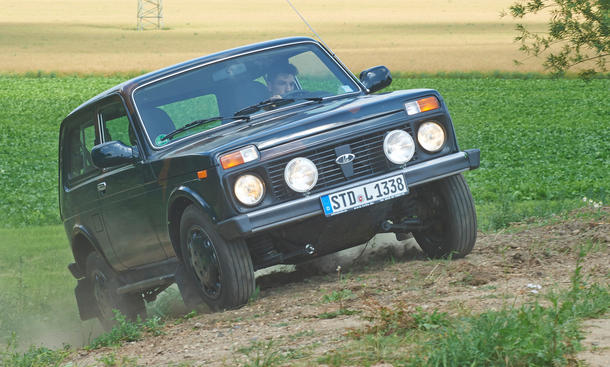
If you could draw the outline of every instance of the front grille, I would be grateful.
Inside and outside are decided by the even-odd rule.
[[[269,163],[266,167],[271,186],[271,191],[278,200],[286,200],[298,197],[303,195],[291,190],[286,184],[284,178],[284,170],[287,163],[297,156],[306,157],[315,163],[318,170],[318,182],[311,192],[317,192],[350,182],[359,180],[384,173],[396,166],[388,162],[383,151],[383,140],[387,130],[382,130],[367,135],[354,138],[350,140],[338,142],[330,145],[300,152]],[[341,168],[335,161],[336,157],[335,148],[349,143],[352,152],[355,156],[353,163],[354,174],[346,179]],[[410,125],[400,127],[412,135]],[[410,164],[417,160],[417,152],[409,163]]]

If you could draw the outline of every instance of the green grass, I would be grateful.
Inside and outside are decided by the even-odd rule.
[[[102,330],[97,320],[80,321],[74,294],[75,280],[67,268],[68,264],[74,260],[62,225],[20,228],[0,228],[0,310],[10,310],[10,312],[0,312],[0,346],[13,339],[13,331],[18,337],[14,342],[21,346],[32,344],[44,344],[48,346],[60,347],[64,342],[78,346],[88,343],[92,345],[107,343],[112,344],[113,336],[107,336],[106,341],[94,339]],[[135,325],[136,330],[156,334],[160,327],[160,320],[186,312],[181,303],[178,290],[173,287],[161,295],[156,301],[147,305],[150,318],[144,323]],[[125,330],[117,330],[117,335]]]
[[[104,347],[122,346],[124,343],[142,340],[145,334],[156,336],[163,334],[162,328],[164,324],[158,316],[150,317],[145,321],[142,321],[138,316],[138,320],[134,322],[127,320],[126,317],[119,312],[115,310],[115,315],[116,325],[113,326],[111,330],[96,337],[90,344],[86,346],[86,349],[98,349]]]
[[[496,229],[528,216],[546,215],[582,205],[579,200],[584,196],[607,202],[610,178],[610,134],[608,114],[610,110],[610,79],[597,79],[587,82],[576,79],[551,79],[538,75],[518,78],[503,74],[492,77],[470,73],[431,77],[421,74],[408,78],[396,78],[388,90],[416,88],[434,88],[440,91],[448,105],[453,118],[461,148],[480,148],[482,152],[481,168],[466,175],[481,215],[481,229]],[[0,75],[0,162],[0,227],[13,227],[59,223],[57,203],[57,146],[59,123],[69,112],[90,97],[126,79],[129,75],[97,76],[57,76],[53,74]]]
[[[478,203],[513,201],[580,199],[585,196],[604,200],[610,187],[610,117],[610,81],[604,79],[588,82],[564,79],[537,79],[529,80],[507,79],[399,79],[392,84],[391,89],[403,89],[420,87],[437,89],[442,93],[452,115],[459,144],[462,149],[481,148],[481,167],[467,175],[474,196]]]
[[[17,332],[22,342],[36,341],[50,345],[56,345],[58,332],[65,339],[75,343],[86,338],[91,331],[91,325],[80,323],[73,292],[76,282],[67,269],[67,264],[71,262],[71,252],[62,226],[46,226],[17,229],[0,229],[0,310],[12,310],[0,312],[0,342],[9,337],[11,332]]]
[[[54,77],[50,75],[46,77],[34,77],[0,76],[0,163],[0,227],[55,224],[59,223],[57,187],[57,154],[59,126],[61,121],[69,112],[88,99],[123,80],[115,77]]]
[[[15,337],[8,342],[6,349],[0,351],[0,365],[4,367],[58,367],[64,365],[62,362],[69,356],[70,352],[69,348],[54,350],[44,347],[39,347],[31,346],[26,350],[22,352],[18,350],[18,346]]]
[[[11,367],[58,367],[64,365],[64,361],[72,352],[71,346],[66,345],[62,348],[54,350],[46,347],[39,347],[32,345],[23,351],[20,347],[15,334],[12,334],[6,344],[6,348],[0,350],[0,366]],[[97,337],[89,344],[84,348],[90,350],[106,347],[118,347],[128,342],[132,342],[142,340],[146,335],[155,336],[163,334],[162,328],[164,323],[157,317],[151,317],[143,322],[138,319],[136,322],[129,321],[117,311],[115,315],[116,324],[109,332],[104,333]],[[123,366],[130,365],[137,366],[136,361],[125,357],[121,360],[117,360],[115,353],[110,353],[102,356],[97,360],[107,366]]]

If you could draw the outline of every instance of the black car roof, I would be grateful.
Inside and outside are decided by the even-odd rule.
[[[313,42],[320,43],[309,37],[289,37],[257,43],[222,51],[186,61],[167,67],[136,77],[119,84],[101,93],[85,102],[71,112],[68,116],[96,101],[116,92],[122,92],[126,94],[138,86],[159,78],[168,75],[199,65],[219,60],[241,54],[272,47],[294,43],[303,42]]]

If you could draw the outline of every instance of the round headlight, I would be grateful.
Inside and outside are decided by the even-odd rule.
[[[392,130],[386,136],[383,145],[384,152],[387,158],[394,164],[403,164],[409,161],[413,157],[415,150],[415,145],[413,139],[406,131],[400,130]]]
[[[435,122],[426,122],[420,125],[417,136],[418,141],[422,148],[430,152],[434,152],[438,151],[442,148],[444,144],[446,139],[446,135],[444,130],[442,126]]]
[[[294,191],[302,193],[311,190],[317,182],[318,176],[318,171],[314,163],[309,159],[302,157],[298,157],[291,160],[287,165],[284,172],[284,177],[287,184]]]
[[[258,177],[254,175],[250,174],[244,174],[237,179],[234,185],[234,192],[237,199],[243,204],[248,206],[252,206],[257,204],[263,199],[265,188],[263,181]]]

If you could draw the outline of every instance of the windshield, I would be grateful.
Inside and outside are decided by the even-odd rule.
[[[323,98],[356,92],[360,89],[338,64],[320,47],[312,43],[304,43],[265,50],[217,62],[152,83],[138,89],[134,93],[134,100],[150,141],[154,146],[159,147],[191,135],[217,128],[237,120],[231,116],[244,111],[254,114],[304,101],[319,101]]]

